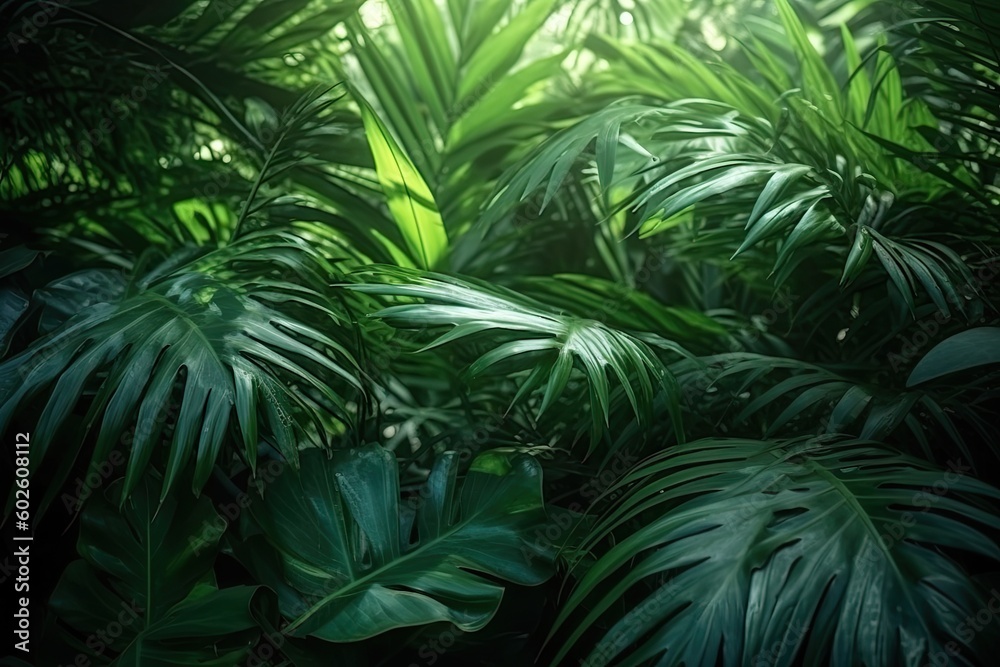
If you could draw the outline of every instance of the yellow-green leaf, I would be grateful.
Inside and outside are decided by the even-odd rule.
[[[418,266],[425,269],[433,268],[448,249],[448,240],[444,225],[430,189],[410,159],[393,138],[375,111],[356,90],[355,96],[360,107],[369,146],[372,152],[379,181],[384,191],[391,214],[401,232],[410,255]]]

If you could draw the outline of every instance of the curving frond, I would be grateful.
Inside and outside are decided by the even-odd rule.
[[[204,254],[192,263],[190,257],[171,257],[100,298],[85,280],[76,284],[77,311],[25,350],[0,364],[3,380],[0,397],[0,424],[5,426],[27,401],[47,396],[34,430],[32,466],[37,471],[67,417],[79,406],[87,410],[83,431],[95,428],[98,434],[91,460],[96,467],[122,442],[130,444],[124,498],[135,486],[150,460],[159,453],[161,437],[171,441],[165,467],[164,498],[192,458],[196,461],[191,485],[197,492],[205,483],[230,431],[238,431],[243,454],[253,466],[260,438],[272,443],[292,462],[297,461],[298,442],[306,433],[323,434],[317,444],[325,443],[326,426],[315,411],[325,404],[348,420],[343,398],[333,386],[361,389],[352,353],[322,331],[289,313],[288,306],[304,307],[328,327],[344,323],[320,294],[286,280],[269,278],[266,273],[240,273],[260,262],[272,269],[286,263],[302,277],[316,265],[295,237],[257,233],[214,253]],[[83,441],[77,437],[70,451],[60,452],[60,470],[69,470]],[[72,290],[63,300],[75,301]],[[315,431],[305,425],[316,421]],[[50,296],[47,308],[55,308]]]
[[[621,489],[624,494],[592,530],[585,547],[595,547],[609,534],[616,538],[582,576],[556,622],[555,631],[566,637],[554,661],[559,665],[573,647],[585,647],[586,665],[746,665],[762,659],[775,666],[830,661],[830,665],[918,665],[946,651],[957,664],[975,664],[995,650],[995,634],[974,631],[966,619],[970,611],[986,608],[988,594],[953,558],[962,550],[1000,561],[1000,549],[988,531],[1000,528],[1000,519],[983,502],[1000,500],[999,490],[967,477],[960,461],[945,471],[866,441],[769,443],[756,441],[711,439],[675,447],[640,464],[609,492]],[[655,579],[652,591],[597,639],[595,623],[635,586]]]
[[[385,267],[368,271],[385,282],[347,285],[351,290],[384,296],[422,299],[422,303],[391,305],[373,314],[396,326],[424,329],[452,328],[427,345],[424,350],[487,332],[503,331],[510,334],[509,339],[479,357],[467,370],[473,377],[489,370],[506,374],[531,369],[519,389],[515,401],[545,385],[538,411],[541,415],[565,390],[575,369],[581,370],[588,386],[592,419],[592,447],[596,445],[609,420],[609,371],[626,393],[633,412],[642,421],[648,419],[654,394],[666,390],[675,424],[680,424],[679,412],[676,408],[676,383],[646,343],[636,336],[610,328],[597,321],[583,319],[552,309],[537,301],[503,288],[441,275]],[[664,346],[678,353],[684,353],[683,348],[660,338]]]

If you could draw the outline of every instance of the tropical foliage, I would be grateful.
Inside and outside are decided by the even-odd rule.
[[[4,34],[0,279],[0,431],[31,434],[26,476],[6,494],[6,527],[30,484],[30,529],[53,561],[32,583],[33,664],[186,665],[862,665],[989,664],[1000,647],[1000,505],[998,217],[1000,213],[1000,10],[980,0],[684,0],[173,0],[152,4],[99,0],[62,4],[39,1],[0,4]]]

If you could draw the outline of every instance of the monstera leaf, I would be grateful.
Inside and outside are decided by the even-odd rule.
[[[484,627],[497,610],[505,589],[482,575],[524,585],[541,584],[550,574],[549,555],[528,544],[545,520],[541,492],[541,468],[531,456],[486,452],[475,458],[462,485],[456,482],[459,454],[446,451],[438,459],[420,495],[401,504],[396,458],[391,452],[375,445],[336,453],[331,460],[315,449],[303,454],[301,470],[287,472],[270,484],[263,499],[251,505],[252,518],[263,534],[236,546],[237,554],[258,579],[278,591],[282,614],[291,620],[284,632],[299,636],[310,635],[338,643],[361,640],[395,628],[447,621],[468,632]]]
[[[172,493],[160,506],[157,486],[147,474],[119,511],[108,497],[96,493],[82,513],[78,550],[83,559],[74,562],[65,570],[51,598],[50,607],[55,616],[75,633],[59,629],[69,644],[98,664],[147,666],[187,665],[234,665],[244,657],[260,633],[254,614],[260,614],[273,594],[256,586],[241,586],[219,590],[215,584],[212,568],[224,523],[207,499]],[[120,496],[123,487],[117,481],[107,493]]]
[[[968,477],[960,460],[945,471],[868,442],[774,444],[754,441],[702,440],[674,448],[645,462],[608,493],[630,489],[591,534],[591,546],[615,530],[616,541],[583,576],[556,623],[563,630],[571,617],[576,620],[554,664],[560,664],[570,649],[583,641],[588,665],[814,665],[924,665],[947,657],[949,664],[981,664],[997,633],[976,631],[975,615],[993,604],[988,588],[977,584],[946,553],[962,550],[1000,561],[1000,548],[981,530],[1000,528],[996,514],[983,511],[985,498],[1000,498],[1000,491]],[[654,591],[609,629],[596,644],[587,640],[598,618],[610,611],[634,586],[655,580]],[[623,539],[617,531],[637,520],[642,526]]]

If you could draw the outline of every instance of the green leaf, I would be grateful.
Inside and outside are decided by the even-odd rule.
[[[867,442],[798,441],[786,443],[709,439],[674,447],[646,461],[607,492],[624,494],[588,536],[587,549],[614,535],[564,604],[554,630],[568,634],[553,663],[558,665],[572,648],[589,650],[588,665],[749,665],[766,656],[769,664],[920,665],[945,651],[945,645],[959,647],[965,665],[975,655],[982,661],[996,649],[996,635],[962,631],[970,610],[985,609],[986,591],[948,555],[964,550],[994,561],[1000,560],[1000,548],[983,530],[1000,528],[996,512],[982,509],[986,501],[1000,499],[1000,491],[956,471],[936,470],[920,461]],[[945,491],[931,495],[927,489],[944,483]],[[654,582],[652,594],[642,582]],[[598,622],[610,629],[600,633]]]
[[[126,286],[125,276],[119,271],[108,269],[89,269],[71,274],[50,283],[44,288],[36,291],[34,296],[44,307],[39,322],[39,330],[42,334],[51,332],[71,317],[84,310],[101,304],[117,302],[123,296]]]
[[[911,387],[944,377],[950,374],[1000,363],[1000,327],[980,327],[958,333],[937,344],[925,355],[920,360],[911,372],[907,380],[907,387]]]
[[[667,371],[642,338],[609,327],[596,320],[570,316],[510,290],[433,273],[424,274],[409,270],[374,267],[358,274],[372,273],[385,282],[347,285],[348,289],[373,294],[424,299],[427,303],[392,305],[374,314],[394,325],[418,328],[454,326],[423,349],[428,349],[489,330],[511,332],[518,340],[506,342],[483,354],[469,369],[474,376],[494,366],[508,374],[524,370],[532,365],[532,353],[550,356],[568,353],[583,369],[591,393],[593,422],[592,447],[599,439],[602,421],[606,427],[610,415],[608,370],[612,373],[626,393],[633,411],[641,421],[649,420],[654,392],[670,387],[664,383]],[[543,401],[547,408],[562,392],[571,359],[562,355],[554,365]],[[660,339],[664,345],[683,355],[683,348]],[[669,390],[668,399],[675,408],[678,396]]]
[[[23,245],[17,246],[0,251],[0,278],[4,278],[25,268],[34,262],[37,256],[45,254],[37,250],[32,250]]]
[[[496,611],[504,590],[494,579],[532,586],[544,582],[551,573],[551,554],[529,547],[529,535],[545,522],[541,493],[541,467],[532,457],[486,452],[475,459],[461,486],[457,483],[458,452],[441,453],[420,494],[401,504],[396,456],[376,444],[357,449],[336,452],[332,460],[317,451],[305,452],[299,472],[288,471],[269,485],[266,496],[251,507],[252,516],[268,541],[241,548],[237,553],[258,579],[278,588],[282,614],[291,620],[286,632],[299,636],[308,635],[335,642],[357,641],[397,628],[447,621],[466,632],[483,628]],[[411,538],[415,510],[416,538]]]
[[[264,604],[274,594],[252,585],[218,590],[211,570],[225,524],[208,499],[172,494],[160,504],[158,485],[147,476],[118,510],[114,497],[125,490],[119,480],[103,494],[94,494],[83,511],[77,550],[83,559],[71,563],[63,573],[49,603],[55,617],[81,634],[102,638],[102,643],[88,642],[81,652],[102,664],[164,667],[183,664],[234,664],[246,658],[249,649],[260,632],[251,610]],[[108,630],[113,627],[121,628],[119,633]]]
[[[529,39],[536,34],[557,5],[559,0],[530,0],[508,23],[488,38],[478,47],[466,66],[458,92],[457,99],[464,102],[477,89],[496,82],[516,63]]]
[[[63,444],[58,456],[75,458],[89,428],[100,426],[91,463],[98,467],[120,443],[132,443],[125,478],[126,497],[155,455],[159,455],[163,428],[169,415],[177,419],[167,448],[165,496],[193,456],[194,460],[193,488],[203,487],[226,441],[234,405],[238,397],[243,451],[251,462],[258,446],[257,433],[277,440],[288,460],[296,461],[296,447],[276,434],[291,428],[303,438],[317,418],[315,410],[289,384],[289,379],[301,384],[347,419],[343,398],[332,387],[335,381],[359,390],[361,384],[355,377],[356,362],[343,346],[314,328],[284,313],[284,301],[297,302],[322,315],[320,321],[337,322],[321,297],[302,286],[267,280],[248,272],[245,286],[230,273],[235,260],[244,272],[255,262],[265,262],[273,272],[275,266],[290,265],[306,280],[308,263],[295,242],[293,251],[266,235],[249,235],[238,244],[199,258],[205,272],[188,267],[171,272],[171,259],[150,271],[144,280],[154,282],[133,295],[87,307],[21,353],[0,364],[0,430],[39,392],[51,390],[33,431],[32,474],[45,459],[60,429],[85,394],[95,392],[84,421],[84,432]],[[262,412],[268,416],[267,427],[256,432],[250,415]],[[208,271],[230,276],[228,280],[208,277]],[[135,434],[122,438],[133,424]],[[48,501],[60,486],[53,484]]]
[[[871,254],[874,244],[872,236],[868,228],[863,226],[856,227],[856,232],[854,240],[845,263],[843,274],[841,280],[841,285],[849,283],[856,279],[864,269]]]
[[[23,314],[28,310],[29,300],[22,290],[5,287],[0,287],[0,359],[6,354],[13,334]]]
[[[367,138],[375,161],[375,167],[391,213],[399,228],[409,251],[417,266],[426,269],[434,268],[448,251],[448,239],[442,219],[429,188],[409,158],[398,145],[375,111],[359,92],[354,93],[361,110]]]

